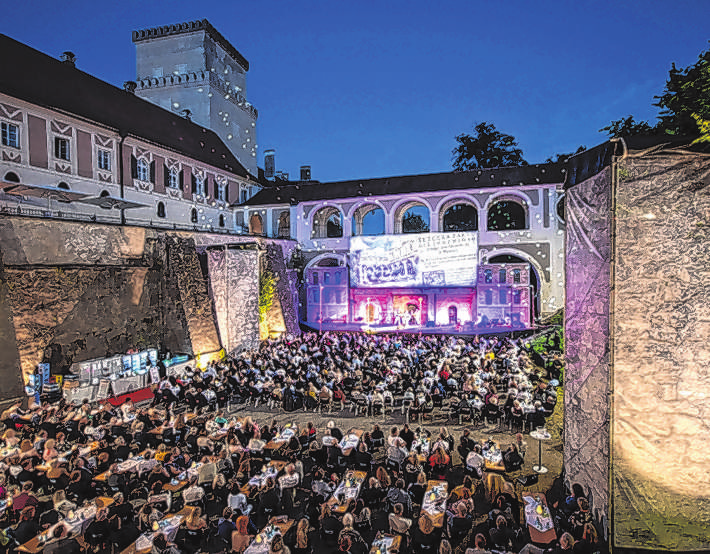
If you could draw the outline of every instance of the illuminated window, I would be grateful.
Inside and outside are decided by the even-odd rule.
[[[109,171],[111,170],[111,152],[107,150],[99,149],[98,148],[97,157],[98,168],[102,170]]]
[[[324,281],[323,279],[324,284],[330,284],[330,273],[328,272],[324,272]]]
[[[136,178],[141,181],[149,181],[150,171],[150,166],[146,159],[141,158],[137,160],[136,167]]]
[[[69,139],[64,138],[60,137],[55,137],[54,142],[54,158],[61,159],[66,161],[70,161],[70,144]]]
[[[485,269],[484,272],[484,282],[487,283],[493,283],[492,270],[489,269]]]
[[[19,126],[11,123],[3,122],[0,124],[1,136],[1,142],[3,146],[11,147],[16,148],[20,148],[19,141]]]
[[[177,168],[174,167],[169,170],[168,181],[168,187],[171,188],[176,189],[180,188],[179,183],[179,172]]]

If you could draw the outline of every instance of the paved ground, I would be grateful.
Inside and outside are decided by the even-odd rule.
[[[301,410],[288,413],[280,409],[269,409],[261,405],[257,407],[238,405],[232,411],[241,415],[250,415],[258,423],[269,423],[274,419],[281,425],[292,421],[304,426],[309,420],[317,427],[320,437],[328,421],[333,420],[343,432],[351,428],[369,430],[377,422],[387,437],[391,425],[401,427],[406,418],[398,408],[384,416],[372,417],[356,416],[349,410],[335,410],[331,413],[305,412]],[[550,489],[554,480],[561,475],[562,468],[562,390],[555,411],[548,421],[547,428],[553,438],[542,443],[542,464],[549,469],[548,473],[540,475],[538,484],[527,489],[544,492]],[[441,414],[439,410],[434,410],[434,421],[427,419],[421,426],[436,436],[440,427],[446,426],[455,438],[458,447],[460,437],[464,429],[469,428],[474,439],[479,440],[491,437],[500,444],[501,448],[506,448],[514,439],[514,434],[507,429],[486,424],[476,427],[467,422],[460,426],[457,421],[446,421],[446,414]],[[510,480],[520,476],[534,473],[532,466],[538,464],[538,442],[525,434],[528,447],[523,469],[505,476]],[[420,426],[418,421],[409,423],[412,430]],[[454,453],[454,463],[460,463],[459,454]]]

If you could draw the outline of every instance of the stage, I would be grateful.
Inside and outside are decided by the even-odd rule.
[[[458,325],[409,325],[405,326],[397,325],[379,325],[355,323],[331,322],[325,322],[316,324],[312,322],[300,321],[301,329],[322,332],[355,332],[371,334],[413,334],[436,335],[450,335],[466,337],[489,335],[510,335],[515,338],[539,332],[548,327],[542,326],[526,327],[520,326],[516,327],[508,326],[476,326],[472,324]]]

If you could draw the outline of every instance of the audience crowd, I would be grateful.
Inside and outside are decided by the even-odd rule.
[[[526,455],[525,433],[544,426],[557,401],[555,380],[530,362],[524,343],[504,338],[463,338],[414,335],[312,334],[264,342],[259,348],[198,370],[164,375],[155,387],[152,405],[136,406],[131,402],[70,405],[63,402],[24,410],[17,403],[1,414],[5,429],[0,440],[0,509],[4,523],[0,544],[6,551],[67,553],[123,551],[152,553],[207,552],[268,553],[351,552],[447,553],[459,548],[461,552],[597,552],[603,549],[583,490],[577,484],[569,494],[549,490],[544,515],[552,521],[552,540],[541,543],[531,534],[521,496],[514,484]],[[299,412],[338,412],[343,422],[348,412],[378,416],[391,412],[403,422],[382,430],[378,424],[342,429],[332,420],[320,428]],[[510,432],[510,444],[498,445],[489,438],[474,438],[476,429],[485,425]],[[436,414],[456,423],[467,421],[458,437],[444,427],[431,431]],[[280,427],[259,407],[294,413],[290,423]]]

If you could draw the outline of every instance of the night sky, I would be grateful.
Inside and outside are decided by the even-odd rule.
[[[5,3],[0,32],[57,58],[66,49],[77,54],[77,67],[117,86],[135,77],[135,50],[130,38],[133,30],[206,18],[250,61],[246,98],[259,110],[257,136],[259,165],[263,167],[263,150],[276,148],[276,168],[297,179],[299,165],[311,164],[313,178],[324,181],[449,171],[457,133],[470,132],[478,121],[493,122],[500,131],[516,136],[528,162],[537,163],[556,153],[573,151],[580,145],[593,146],[607,139],[598,129],[628,114],[655,122],[654,94],[661,94],[672,61],[680,68],[692,64],[708,45],[706,26],[710,12],[709,0],[538,1],[365,1],[184,2],[180,1],[57,2],[31,1]]]

